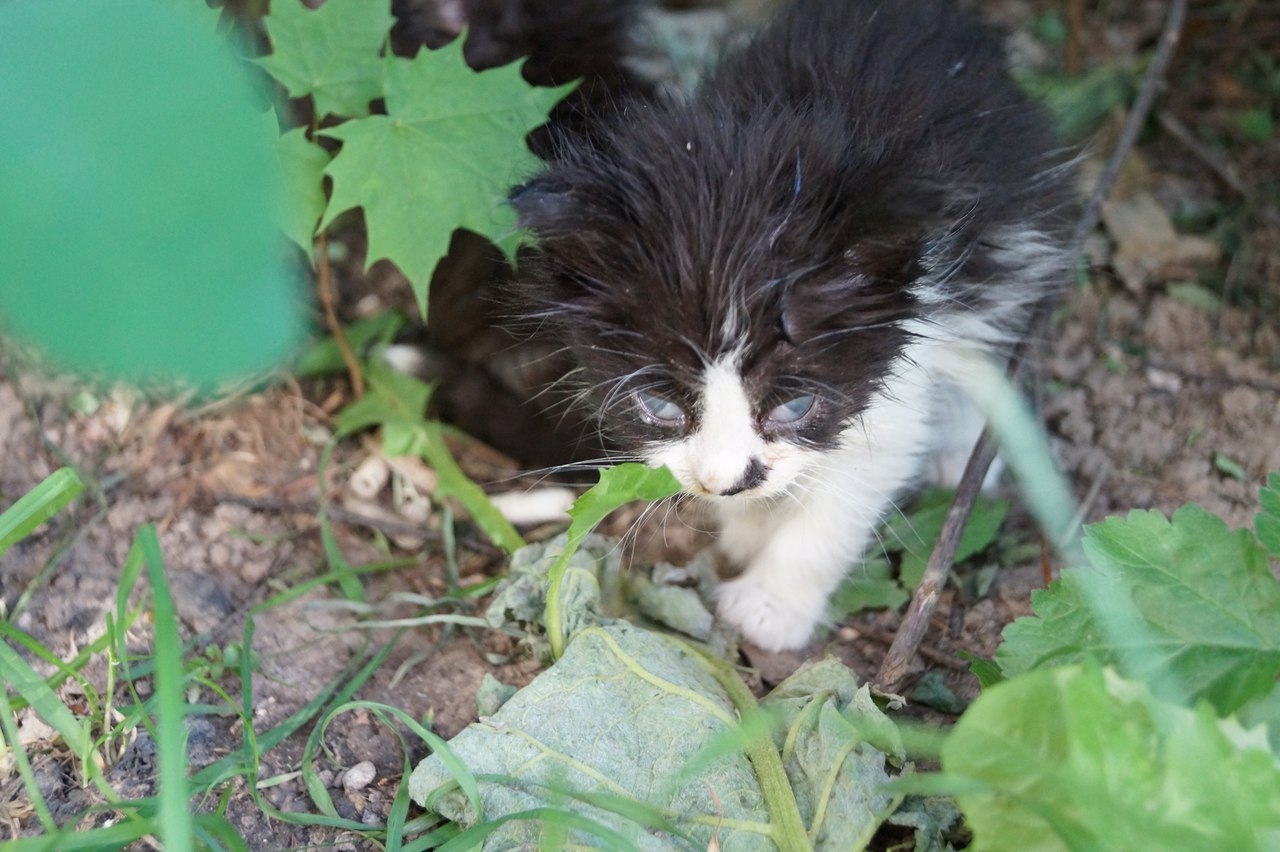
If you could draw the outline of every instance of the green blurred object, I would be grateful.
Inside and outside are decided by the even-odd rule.
[[[34,341],[61,365],[117,378],[179,380],[205,386],[282,362],[301,339],[300,289],[287,268],[280,231],[280,176],[245,67],[231,54],[202,3],[189,9],[156,0],[12,0],[0,4],[0,135],[6,142],[0,165],[0,312],[7,331]]]

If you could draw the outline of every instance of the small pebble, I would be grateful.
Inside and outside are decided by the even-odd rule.
[[[346,770],[342,777],[342,787],[348,792],[356,792],[365,788],[375,779],[376,769],[373,763],[369,761],[363,761]]]

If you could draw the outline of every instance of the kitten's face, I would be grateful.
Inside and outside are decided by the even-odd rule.
[[[720,499],[774,498],[784,494],[818,464],[882,386],[908,336],[901,326],[913,301],[906,292],[869,274],[866,257],[849,251],[832,267],[802,275],[782,275],[782,265],[734,270],[731,284],[717,287],[699,275],[701,285],[671,286],[670,271],[629,265],[620,246],[611,257],[625,262],[609,272],[608,287],[582,286],[605,272],[548,252],[539,259],[539,275],[548,275],[563,288],[545,311],[543,330],[553,328],[574,354],[578,369],[572,377],[611,443],[628,456],[668,467],[689,494]]]
[[[743,352],[734,351],[706,366],[696,387],[678,395],[684,404],[654,391],[637,389],[630,393],[631,412],[619,412],[614,416],[636,418],[664,435],[646,442],[639,452],[653,466],[666,465],[688,493],[704,496],[735,497],[764,497],[782,494],[820,457],[816,440],[834,440],[833,430],[841,425],[832,421],[830,407],[818,394],[796,387],[772,392],[754,387],[742,370]]]
[[[522,259],[523,311],[536,333],[553,337],[573,352],[578,368],[572,376],[611,442],[629,455],[668,466],[689,493],[726,498],[776,497],[786,491],[835,446],[889,377],[911,336],[906,326],[919,315],[920,240],[896,205],[917,200],[891,187],[853,193],[832,175],[844,175],[844,146],[821,147],[836,134],[785,124],[769,132],[788,139],[818,141],[780,162],[768,145],[725,133],[716,117],[693,112],[687,134],[640,115],[616,137],[569,149],[539,178],[516,192],[512,199],[524,224],[539,237],[540,252]]]

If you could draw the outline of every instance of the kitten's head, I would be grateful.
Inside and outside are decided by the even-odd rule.
[[[913,284],[920,275],[920,220],[911,207],[927,208],[933,200],[873,181],[843,159],[845,146],[825,144],[821,130],[779,120],[765,130],[776,138],[731,138],[713,115],[697,114],[686,133],[659,119],[638,132],[563,151],[549,170],[513,194],[522,222],[539,237],[540,251],[523,261],[523,312],[538,333],[555,337],[573,352],[579,371],[572,377],[611,441],[627,454],[669,467],[687,491],[702,495],[774,496],[784,492],[830,449],[884,385],[906,347],[919,302]],[[792,153],[779,162],[776,152],[782,138]]]

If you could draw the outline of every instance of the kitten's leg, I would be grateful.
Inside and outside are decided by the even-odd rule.
[[[896,496],[917,479],[930,443],[930,396],[919,374],[897,386],[894,398],[883,397],[846,430],[839,449],[822,452],[786,498],[770,501],[721,501],[716,504],[721,518],[721,549],[746,570],[717,589],[717,608],[722,619],[738,627],[747,641],[771,651],[803,647],[826,616],[828,599],[864,550]]]
[[[831,510],[827,505],[775,506],[775,515],[760,516],[757,511],[737,513],[723,524],[721,535],[730,558],[747,567],[739,576],[720,585],[716,592],[717,612],[722,619],[738,628],[746,640],[766,650],[776,651],[803,647],[810,639],[816,627],[826,619],[827,600],[866,545],[875,523],[846,518]],[[749,556],[745,552],[744,541],[755,544]]]

